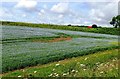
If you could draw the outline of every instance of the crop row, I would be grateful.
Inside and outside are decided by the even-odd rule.
[[[78,31],[57,30],[53,29],[47,29],[39,28],[25,27],[7,26],[2,26],[2,42],[12,42],[10,43],[3,43],[2,48],[2,68],[3,72],[7,72],[13,70],[23,68],[29,66],[33,66],[39,64],[44,64],[50,62],[57,61],[62,59],[74,57],[94,53],[98,51],[107,49],[112,48],[118,47],[117,42],[118,42],[117,37],[119,36],[112,35],[102,34],[78,32]],[[55,42],[45,42],[35,41],[31,41],[29,40],[43,39],[47,40],[52,39],[55,37],[61,37],[59,36],[67,37],[69,36],[73,38],[71,40]]]
[[[57,61],[62,59],[69,58],[73,57],[80,56],[97,52],[98,51],[105,49],[108,49],[110,47],[115,47],[118,45],[114,45],[111,43],[117,41],[114,39],[110,40],[106,39],[102,39],[86,38],[75,38],[69,41],[66,41],[50,43],[33,42],[19,42],[13,43],[3,44],[2,57],[3,64],[2,68],[3,72],[5,72],[17,69],[23,68],[29,66],[33,66],[39,64],[44,64],[50,62]]]
[[[74,31],[60,30],[51,29],[39,28],[24,27],[20,27],[12,26],[13,27],[9,26],[2,26],[2,38],[3,40],[8,39],[12,39],[27,38],[32,38],[47,37],[53,37],[60,36],[60,34],[74,35],[85,36],[97,37],[112,38],[118,38],[118,36],[105,34],[100,34],[94,33],[82,32]]]

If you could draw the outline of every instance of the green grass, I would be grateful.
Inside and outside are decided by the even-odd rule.
[[[40,65],[32,67],[25,68],[20,70],[12,71],[9,72],[5,74],[3,74],[3,77],[19,77],[17,76],[26,77],[118,77],[118,60],[120,60],[116,57],[118,57],[118,49],[113,49],[115,50],[108,50],[101,52],[80,57],[73,58],[69,59],[62,60],[60,61],[47,64],[43,65]]]
[[[106,27],[102,28],[88,28],[85,26],[73,26],[59,25],[45,24],[39,24],[29,23],[19,22],[15,22],[1,21],[2,23],[2,25],[16,26],[22,26],[35,27],[45,28],[56,29],[68,30],[77,31],[89,32],[98,33],[106,34],[119,35],[119,28],[104,28]]]

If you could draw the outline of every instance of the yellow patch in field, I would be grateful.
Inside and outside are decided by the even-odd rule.
[[[118,42],[115,41],[114,42],[110,42],[110,44],[116,45],[120,44],[120,42],[116,41]]]

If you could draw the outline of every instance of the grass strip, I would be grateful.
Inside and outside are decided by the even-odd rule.
[[[25,68],[20,70],[12,71],[14,72],[10,71],[9,73],[3,74],[3,79],[6,77],[33,77],[31,78],[36,77],[115,77],[113,78],[118,77],[118,49],[113,49],[115,50],[108,50],[100,52],[93,54],[88,55],[80,57],[76,57],[76,58],[74,57],[70,59],[66,59],[58,62],[49,63],[49,64],[42,65],[31,67]]]

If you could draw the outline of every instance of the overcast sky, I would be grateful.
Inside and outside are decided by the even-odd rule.
[[[83,25],[90,25],[95,24],[103,26],[110,26],[109,22],[113,16],[119,15],[118,14],[118,1],[120,0],[113,0],[115,1],[107,0],[102,1],[88,0],[90,1],[82,0],[72,0],[62,1],[62,0],[57,1],[43,0],[45,1],[35,0],[5,0],[7,1],[2,1],[2,6],[0,8],[0,20],[15,21],[30,22],[39,23],[43,23],[60,24],[66,24]],[[47,2],[48,1],[50,2]]]

